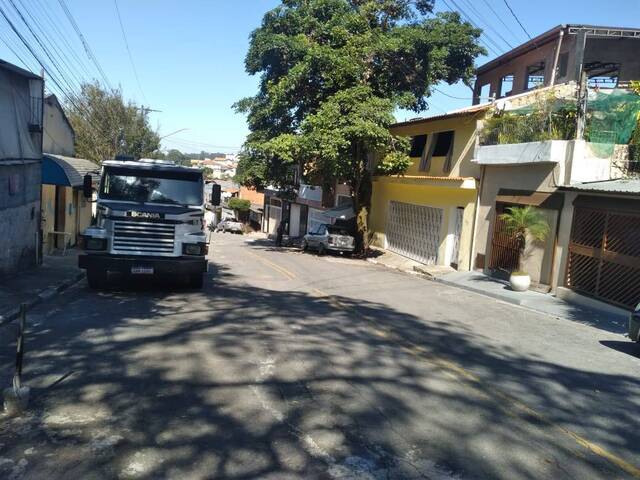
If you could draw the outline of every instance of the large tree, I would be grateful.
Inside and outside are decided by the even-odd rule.
[[[252,33],[245,63],[248,74],[261,74],[258,93],[235,104],[237,110],[246,114],[250,131],[245,144],[238,169],[238,178],[243,184],[257,186],[268,184],[286,187],[290,184],[292,166],[299,166],[304,177],[329,189],[337,180],[349,183],[358,216],[359,244],[360,249],[366,230],[366,214],[370,199],[372,164],[377,163],[377,174],[400,174],[408,167],[407,142],[390,134],[388,128],[394,120],[393,112],[399,108],[421,111],[428,108],[428,99],[434,86],[440,82],[470,82],[475,58],[484,52],[478,43],[481,32],[452,13],[433,14],[433,0],[282,0],[282,4],[265,14],[261,26]]]
[[[99,162],[106,159],[112,159],[117,155],[126,155],[138,158],[153,156],[160,146],[160,138],[156,131],[150,126],[147,111],[130,102],[126,104],[119,90],[109,91],[103,88],[97,83],[82,84],[81,92],[72,102],[68,102],[66,106],[67,115],[74,129],[76,138],[76,156]]]

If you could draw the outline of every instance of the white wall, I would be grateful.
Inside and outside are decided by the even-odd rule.
[[[44,126],[43,151],[48,153],[73,157],[75,155],[74,138],[74,133],[71,127],[66,120],[59,104],[53,97],[48,97],[44,103]]]

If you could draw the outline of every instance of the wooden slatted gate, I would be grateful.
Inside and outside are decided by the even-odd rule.
[[[566,277],[566,285],[572,289],[625,308],[634,308],[640,301],[640,214],[585,207],[576,207],[574,211]]]
[[[505,223],[500,219],[500,215],[511,205],[498,204],[496,207],[496,216],[494,224],[494,230],[491,245],[491,254],[489,266],[490,269],[503,271],[509,273],[518,269],[519,265],[519,261],[520,251],[518,247],[518,243],[512,234],[507,233]]]

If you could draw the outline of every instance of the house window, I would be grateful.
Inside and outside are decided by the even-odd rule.
[[[421,157],[423,154],[427,139],[427,135],[419,135],[411,137],[411,148],[409,156],[412,157]]]
[[[527,67],[527,74],[525,80],[525,89],[528,90],[544,85],[545,77],[545,62],[541,61]]]
[[[451,167],[451,162],[453,150],[454,138],[454,131],[445,131],[436,133],[431,136],[431,141],[427,153],[424,157],[420,169],[425,171],[430,169],[431,161],[432,157],[438,157],[445,156],[446,158],[444,169],[445,173],[449,171]]]
[[[566,77],[568,72],[568,66],[569,54],[570,53],[566,52],[559,55],[558,63],[557,78],[561,79]]]
[[[487,102],[488,102],[491,94],[491,85],[492,84],[488,83],[481,86],[479,92],[479,97],[475,99],[480,103]]]
[[[270,205],[272,205],[275,207],[281,207],[281,200],[277,198],[273,197],[271,197],[270,200]]]
[[[514,74],[509,74],[501,77],[500,92],[500,96],[505,97],[511,95],[513,90],[514,78]]]
[[[616,63],[605,63],[597,61],[585,64],[584,69],[588,77],[588,87],[614,88],[618,86],[620,64]]]

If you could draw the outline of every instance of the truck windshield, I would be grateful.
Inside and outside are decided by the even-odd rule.
[[[201,205],[203,201],[203,185],[201,172],[179,172],[155,171],[131,168],[110,167],[105,169],[100,188],[100,198],[110,200],[131,201],[149,203],[185,205]]]

